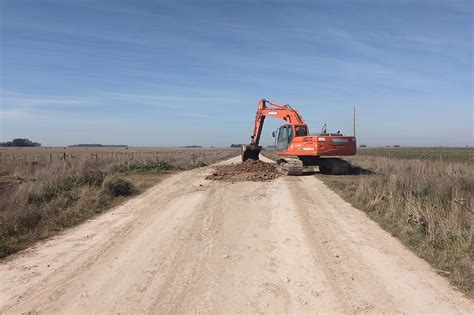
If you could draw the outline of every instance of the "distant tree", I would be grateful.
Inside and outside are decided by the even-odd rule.
[[[41,145],[42,144],[35,142],[30,141],[32,140],[20,138],[16,138],[11,141],[5,142],[0,143],[0,146],[5,147],[40,147]]]
[[[230,147],[233,148],[237,148],[241,147],[241,144],[231,144]]]
[[[400,145],[393,145],[394,148],[396,148],[400,147]]]
[[[364,144],[363,144],[358,147],[362,148],[364,148],[368,147]]]

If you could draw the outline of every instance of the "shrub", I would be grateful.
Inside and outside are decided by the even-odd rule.
[[[35,191],[31,192],[28,196],[28,203],[33,204],[38,204],[48,202],[56,198],[60,195],[64,193],[68,195],[74,196],[71,193],[78,185],[76,178],[73,176],[71,176],[66,178],[58,183],[52,184],[42,187],[39,191]]]
[[[109,194],[115,197],[122,196],[128,196],[132,195],[135,191],[135,189],[132,183],[122,178],[118,178],[114,177],[106,182],[106,188]]]
[[[86,169],[82,175],[81,178],[81,182],[90,186],[101,186],[105,178],[105,172],[102,171],[97,169]]]

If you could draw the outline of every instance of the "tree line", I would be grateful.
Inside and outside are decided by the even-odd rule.
[[[34,142],[28,139],[18,138],[5,142],[0,142],[0,147],[40,147],[41,145],[41,143]]]

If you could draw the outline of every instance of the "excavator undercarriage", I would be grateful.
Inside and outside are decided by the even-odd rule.
[[[300,157],[285,157],[283,158],[279,157],[276,162],[278,166],[278,168],[283,174],[291,176],[298,176],[303,174],[305,168],[318,166],[320,174],[331,175],[345,175],[349,173],[350,165],[347,161],[339,158],[326,158],[302,156]],[[258,160],[262,148],[260,146],[257,148],[252,148],[248,145],[243,145],[241,150],[242,160],[243,161],[250,159],[254,160]]]
[[[298,176],[303,174],[304,166],[302,161],[296,158],[285,158],[283,159],[281,158],[277,160],[278,167],[281,172],[286,175],[293,176]]]
[[[309,157],[303,156],[305,157],[300,157],[304,166],[318,166],[321,174],[334,175],[344,175],[349,173],[350,169],[350,164],[346,161],[342,159],[333,157]]]

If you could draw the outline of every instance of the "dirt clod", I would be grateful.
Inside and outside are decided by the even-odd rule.
[[[223,165],[215,166],[215,171],[210,175],[205,178],[211,180],[215,180],[235,182],[242,181],[270,181],[282,175],[278,170],[275,164],[271,163],[266,163],[259,160],[247,160],[243,162],[238,164]]]

